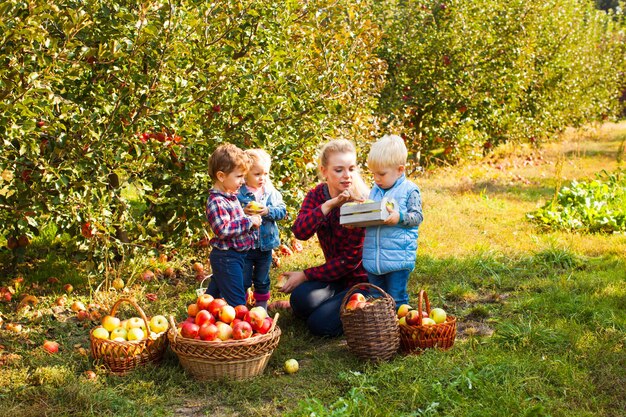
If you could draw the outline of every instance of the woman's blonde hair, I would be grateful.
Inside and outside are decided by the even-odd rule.
[[[335,153],[353,153],[356,157],[356,148],[352,142],[346,139],[334,139],[324,144],[320,150],[318,161],[318,171],[320,179],[324,180],[321,174],[321,167],[327,167],[330,156]],[[349,192],[355,197],[367,198],[369,194],[369,189],[365,183],[361,176],[358,164],[353,175],[352,185]]]

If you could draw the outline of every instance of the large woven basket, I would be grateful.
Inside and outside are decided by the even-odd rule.
[[[394,299],[382,289],[372,284],[364,283],[353,286],[345,295],[341,305],[340,316],[349,351],[359,358],[371,361],[389,360],[397,353],[399,346],[399,335]],[[352,294],[368,288],[372,288],[379,292],[382,296],[372,299],[363,307],[350,310],[346,309],[346,305]]]
[[[100,361],[114,374],[122,375],[138,366],[158,362],[162,359],[168,343],[167,332],[163,332],[155,338],[149,337],[150,333],[149,320],[140,306],[133,300],[126,298],[120,298],[113,306],[109,315],[115,316],[119,307],[123,303],[128,303],[134,307],[144,321],[146,325],[148,337],[138,341],[116,341],[104,339],[100,339],[93,336],[93,329],[90,333],[90,339],[91,353],[94,359]]]
[[[281,331],[277,323],[280,314],[276,314],[271,328],[268,333],[241,340],[213,341],[206,341],[182,337],[178,333],[178,329],[172,316],[170,316],[170,328],[168,332],[168,338],[172,349],[177,356],[182,367],[197,380],[215,380],[219,379],[242,380],[251,378],[262,374],[270,358],[280,339]]]
[[[453,346],[456,335],[456,317],[448,315],[445,322],[432,325],[422,325],[422,312],[424,311],[429,314],[431,309],[428,297],[424,290],[420,290],[418,303],[419,324],[414,326],[403,324],[399,325],[401,350],[406,353],[415,354],[422,353],[424,349],[431,348],[437,348],[443,350],[449,349]],[[423,305],[425,301],[425,310],[422,309]]]

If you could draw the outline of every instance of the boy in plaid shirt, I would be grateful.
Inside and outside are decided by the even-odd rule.
[[[256,232],[261,223],[261,217],[257,215],[246,216],[237,198],[237,192],[244,183],[244,179],[250,163],[249,158],[241,149],[231,144],[219,145],[209,159],[209,174],[213,182],[213,188],[209,190],[209,194],[206,206],[206,215],[214,235],[210,242],[212,249],[210,256],[210,260],[213,276],[206,292],[215,297],[222,297],[231,305],[235,306],[246,303],[246,292],[244,287],[243,276],[244,263],[248,250],[254,246]]]

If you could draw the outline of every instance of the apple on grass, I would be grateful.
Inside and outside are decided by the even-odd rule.
[[[46,340],[43,344],[43,348],[48,352],[52,354],[57,353],[59,349],[59,345],[58,343],[54,341],[50,341]]]
[[[114,316],[108,315],[106,315],[102,320],[102,326],[109,332],[118,327],[120,327],[120,323],[121,323],[120,319]]]
[[[169,328],[169,325],[167,320],[165,316],[161,315],[156,315],[151,318],[149,323],[151,331],[152,331],[156,333],[161,333],[165,331]]]
[[[289,374],[293,374],[299,370],[299,365],[296,359],[289,359],[284,363],[284,367],[285,371]]]

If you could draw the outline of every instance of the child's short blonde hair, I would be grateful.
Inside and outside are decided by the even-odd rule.
[[[250,157],[252,164],[259,164],[265,167],[269,168],[271,164],[271,157],[265,150],[258,148],[253,149],[248,149],[244,152]]]
[[[248,171],[250,164],[250,158],[243,150],[232,144],[228,143],[217,147],[210,157],[208,165],[208,173],[213,181],[217,180],[217,172],[221,171],[228,174],[239,168]]]
[[[368,157],[367,164],[370,169],[385,168],[402,166],[406,165],[408,153],[404,140],[399,135],[385,135],[372,145]]]

